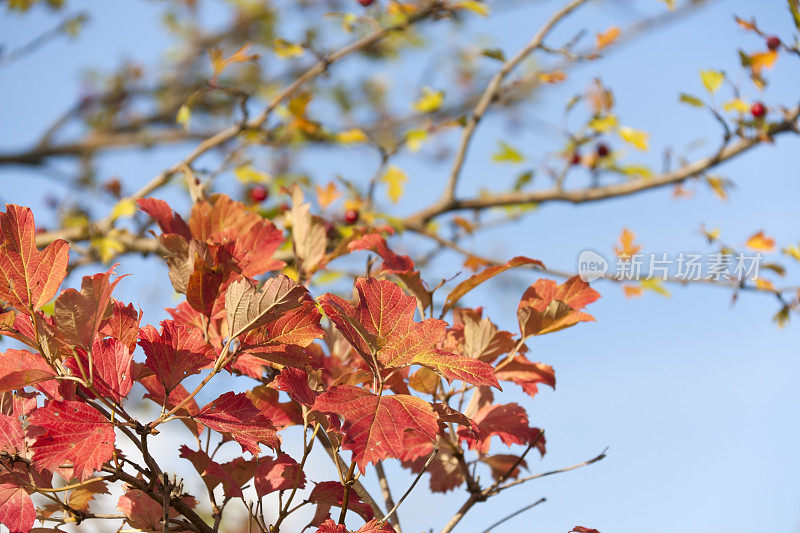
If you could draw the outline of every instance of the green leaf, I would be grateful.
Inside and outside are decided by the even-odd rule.
[[[796,28],[800,31],[800,0],[787,0],[789,10],[792,15]]]
[[[685,93],[680,93],[679,101],[696,107],[703,107],[704,103],[698,98],[692,95]]]
[[[503,62],[506,60],[504,53],[500,48],[494,48],[488,49],[488,48],[482,50],[481,54],[486,57],[487,57]]]

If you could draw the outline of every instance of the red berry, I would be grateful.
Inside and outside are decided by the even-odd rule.
[[[375,0],[358,0],[359,2],[363,7],[367,7],[371,5],[374,1]]]
[[[260,185],[258,185],[250,189],[249,194],[250,198],[253,203],[260,203],[267,199],[269,195],[269,192],[267,188]]]
[[[750,111],[753,117],[758,118],[763,117],[766,113],[766,108],[762,102],[756,102],[752,104]]]
[[[596,148],[596,152],[599,157],[603,158],[609,155],[610,151],[609,147],[605,144],[603,143],[599,143]]]
[[[358,222],[359,218],[359,212],[354,209],[348,209],[344,214],[344,222],[349,225],[352,225]]]
[[[571,164],[573,165],[577,165],[581,163],[581,158],[580,154],[576,151],[574,151],[571,158]]]
[[[781,44],[781,43],[780,39],[776,36],[771,36],[767,38],[766,43],[768,48],[773,51],[777,49],[778,49]]]

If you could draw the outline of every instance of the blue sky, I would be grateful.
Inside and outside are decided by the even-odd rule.
[[[536,472],[581,462],[609,446],[608,459],[588,468],[533,482],[474,509],[460,530],[478,532],[502,516],[545,495],[549,501],[495,531],[565,532],[578,523],[610,533],[724,532],[800,532],[800,463],[796,458],[796,441],[800,440],[797,325],[780,330],[769,319],[777,308],[773,298],[746,294],[731,308],[729,291],[705,287],[671,287],[672,298],[651,295],[627,301],[616,285],[597,283],[603,298],[591,307],[597,322],[539,338],[532,345],[533,357],[556,367],[557,391],[544,390],[532,403],[515,390],[503,397],[529,405],[534,422],[547,430],[548,454],[541,463],[530,462]],[[702,185],[691,200],[674,201],[667,189],[584,206],[545,204],[523,220],[501,230],[488,231],[465,245],[477,252],[499,256],[529,255],[557,268],[572,269],[579,252],[588,247],[608,254],[622,227],[631,227],[647,251],[674,253],[705,249],[698,225],[719,226],[726,241],[739,244],[760,228],[785,245],[800,239],[796,217],[800,186],[797,161],[798,138],[782,138],[723,166],[719,172],[737,183],[729,202],[721,202]],[[746,88],[743,97],[793,105],[797,100],[798,64],[782,56],[760,97],[738,68],[737,46],[753,52],[764,45],[737,27],[732,15],[756,16],[760,25],[787,38],[793,33],[784,2],[718,1],[687,19],[614,52],[606,60],[573,70],[567,83],[552,87],[523,112],[558,124],[565,101],[599,75],[614,89],[621,123],[649,131],[654,151],[635,159],[659,167],[661,149],[671,146],[680,152],[698,138],[710,141],[691,155],[712,149],[719,136],[714,119],[676,100],[680,91],[702,94],[698,70],[723,68]],[[73,9],[90,8],[92,20],[79,40],[50,44],[25,61],[0,69],[0,147],[26,147],[80,92],[80,72],[84,67],[111,68],[127,56],[153,64],[168,41],[159,25],[159,3],[128,0],[101,2],[69,2]],[[532,125],[508,134],[503,119],[492,118],[480,127],[463,175],[463,192],[510,183],[518,171],[489,161],[499,139],[509,140],[533,158],[559,147],[558,141]],[[559,2],[523,2],[488,19],[471,20],[467,30],[508,52],[518,49]],[[163,285],[152,282],[165,271],[153,261],[125,258],[119,271],[134,274],[120,284],[118,298],[140,303],[150,323],[162,318],[159,309],[172,303]],[[171,148],[142,154],[121,152],[104,159],[100,170],[103,176],[119,175],[133,189],[179,158],[185,150]],[[462,494],[434,495],[418,489],[399,510],[407,531],[439,529],[461,503]],[[0,167],[0,200],[40,207],[46,193],[66,194],[62,184],[25,169]],[[631,21],[628,6],[646,14],[664,9],[662,3],[644,0],[632,2],[597,2],[556,35],[564,39],[582,25],[594,31]],[[520,287],[535,281],[533,272],[511,275],[516,284],[495,283],[472,293],[467,303],[481,305],[504,327],[512,329]],[[375,156],[349,147],[337,153],[317,153],[306,162],[308,170],[326,180],[341,172],[358,179],[372,174]],[[403,156],[397,162],[410,174],[409,192],[396,209],[408,213],[424,204],[440,186],[443,169],[431,170],[428,161]],[[54,24],[56,18],[42,10],[22,18],[5,14],[0,20],[0,45],[14,47]],[[419,88],[419,66],[411,58],[385,74],[403,77],[410,93]],[[460,270],[456,257],[438,260],[433,280]],[[409,479],[391,469],[395,493],[402,493]],[[445,31],[435,38],[445,46],[453,36]],[[348,68],[370,68],[357,62]]]

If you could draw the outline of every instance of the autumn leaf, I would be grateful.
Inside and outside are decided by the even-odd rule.
[[[117,509],[124,514],[129,525],[134,528],[144,531],[156,531],[162,528],[163,512],[162,506],[151,498],[144,492],[139,490],[132,489],[125,492],[119,499],[117,503]]]
[[[258,455],[260,451],[259,442],[273,448],[277,447],[280,443],[273,425],[253,404],[244,393],[237,394],[232,392],[227,392],[201,409],[193,418],[202,423],[209,428],[224,434],[230,434],[232,438],[238,442],[244,451],[248,451],[254,455]]]
[[[310,203],[304,201],[303,193],[298,186],[292,186],[292,200],[291,217],[293,250],[303,272],[308,274],[312,273],[321,265],[325,255],[327,240],[325,225],[319,217],[313,216],[310,211]]]
[[[541,430],[529,426],[528,416],[524,408],[515,403],[510,403],[503,405],[487,405],[480,409],[473,419],[479,429],[479,437],[474,437],[468,429],[462,426],[458,431],[459,438],[467,442],[470,449],[477,450],[481,455],[489,452],[492,436],[498,436],[502,442],[508,446],[515,444],[534,444],[541,454],[544,455],[544,440]]]
[[[146,356],[145,365],[152,370],[168,394],[179,385],[184,378],[197,373],[214,362],[215,357],[199,329],[176,324],[173,320],[166,320],[161,322],[161,331],[156,330],[151,324],[140,330],[139,337],[139,344],[142,348]]]
[[[501,265],[492,266],[458,284],[448,295],[442,310],[442,315],[446,314],[463,296],[473,289],[487,280],[501,273],[513,268],[532,265],[540,268],[544,268],[543,262],[525,257],[520,256],[512,259],[506,263]]]
[[[758,77],[764,69],[771,69],[777,59],[778,55],[777,49],[758,53],[750,55],[747,60],[747,66],[749,66],[754,76]]]
[[[558,286],[554,280],[539,279],[525,291],[519,304],[517,313],[521,334],[525,337],[553,332],[569,327],[583,321],[594,321],[594,317],[580,310],[600,297],[599,293],[590,288],[588,283],[575,276]]]
[[[596,48],[599,50],[604,48],[615,42],[619,38],[621,31],[619,27],[615,26],[611,26],[605,32],[597,33],[596,40]]]
[[[543,383],[555,389],[555,375],[552,366],[541,363],[533,362],[529,360],[522,354],[516,354],[512,359],[504,359],[496,368],[495,376],[498,380],[505,381],[509,381],[520,385],[525,393],[532,397],[536,395],[538,391],[538,384]]]
[[[30,497],[26,490],[20,485],[15,476],[10,473],[3,473],[0,477],[0,523],[4,525],[9,529],[9,533],[28,533],[32,528],[37,515],[36,510]]]
[[[407,176],[399,167],[392,165],[386,171],[381,178],[381,182],[387,185],[388,189],[388,195],[393,203],[397,203],[403,195],[405,184],[408,180]]]
[[[492,386],[502,390],[494,374],[493,366],[474,358],[455,355],[439,350],[434,353],[417,355],[413,360],[414,364],[423,365],[431,369],[449,381],[459,380],[470,384]]]
[[[331,387],[316,399],[314,409],[322,412],[338,414],[344,418],[342,429],[344,435],[343,448],[352,451],[354,460],[363,474],[367,465],[390,457],[402,459],[408,457],[404,444],[408,432],[418,432],[421,438],[435,439],[439,431],[437,417],[429,403],[413,396],[400,394],[379,396],[360,388],[348,385]]]
[[[285,453],[281,453],[275,458],[260,458],[258,462],[256,473],[254,479],[254,484],[256,493],[260,498],[275,491],[292,489],[296,487],[299,489],[304,489],[306,482],[306,478],[299,464],[291,457]]]
[[[308,290],[285,275],[278,275],[267,280],[262,287],[257,288],[254,282],[243,277],[230,285],[225,296],[225,309],[231,337],[236,337],[276,319],[281,315],[298,307],[308,298]]]
[[[92,347],[92,353],[93,373],[92,386],[101,396],[108,397],[119,403],[127,396],[133,386],[132,365],[132,354],[129,350],[127,345],[117,339],[106,338],[96,340]],[[74,375],[80,376],[81,367],[88,373],[90,365],[86,352],[80,350],[75,357],[68,360],[67,364],[72,370]],[[77,357],[81,362],[77,364]]]
[[[645,151],[649,149],[649,134],[643,131],[627,127],[621,127],[618,131],[622,139],[636,148],[640,150]]]
[[[210,492],[218,485],[222,484],[226,497],[243,497],[241,486],[228,470],[218,463],[213,460],[202,450],[197,451],[191,449],[185,445],[181,445],[179,456],[190,461]]]
[[[306,500],[310,503],[318,505],[317,516],[326,516],[331,506],[342,507],[344,503],[344,488],[340,482],[336,481],[325,481],[316,484],[314,488],[308,496]],[[369,505],[361,501],[355,493],[351,489],[348,500],[348,510],[357,514],[366,521],[373,520],[374,514]]]
[[[99,471],[103,464],[111,459],[114,449],[115,435],[113,425],[100,414],[96,409],[85,403],[77,401],[60,401],[50,400],[42,407],[33,412],[29,418],[29,423],[35,430],[36,439],[32,446],[33,454],[32,463],[39,469],[55,470],[64,464],[72,464],[75,477],[82,481],[88,479],[94,471]]]
[[[309,405],[313,405],[318,394],[309,387],[308,380],[308,375],[305,371],[290,367],[286,367],[278,374],[270,384],[275,389],[286,392],[292,399],[302,404]]]
[[[63,291],[55,301],[54,314],[57,328],[64,341],[69,344],[88,348],[92,346],[94,339],[102,324],[112,313],[111,296],[114,289],[122,278],[118,276],[112,283],[110,279],[114,270],[113,266],[108,272],[83,277],[80,292],[70,288]]]
[[[0,213],[0,230],[2,234],[2,244],[0,244],[0,299],[24,313],[38,310],[53,298],[66,274],[68,259],[68,243],[57,239],[40,252],[36,246],[35,237],[36,229],[31,209],[7,203],[5,213]]]
[[[716,92],[721,86],[725,79],[725,75],[723,72],[714,70],[704,70],[700,72],[701,80],[705,88],[712,94]]]
[[[325,209],[338,199],[341,195],[334,182],[328,182],[326,186],[315,185],[315,189],[317,196],[317,201],[321,208]]]
[[[638,254],[642,247],[641,245],[635,243],[635,233],[627,228],[623,228],[619,238],[619,246],[615,246],[614,249],[615,253],[621,261],[627,261],[634,255]]]
[[[71,508],[88,513],[90,504],[98,494],[110,494],[106,484],[101,478],[93,478],[99,481],[88,481],[84,486],[71,491],[68,498],[67,503]]]
[[[747,240],[746,245],[753,250],[767,252],[772,252],[775,248],[775,240],[772,238],[765,235],[763,231],[759,231],[753,235]]]
[[[518,164],[525,161],[525,157],[515,148],[509,144],[501,141],[498,149],[492,156],[493,162]]]
[[[9,349],[0,356],[0,392],[21,388],[54,378],[57,374],[47,363],[45,359],[40,355],[23,350]]]
[[[423,87],[422,94],[418,100],[414,102],[413,106],[415,110],[421,113],[430,113],[439,109],[443,103],[444,97],[444,93],[441,91],[436,91],[428,87]]]

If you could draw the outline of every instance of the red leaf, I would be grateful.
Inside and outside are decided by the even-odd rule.
[[[221,433],[229,433],[233,439],[239,443],[244,451],[248,451],[254,455],[258,455],[260,450],[258,444],[262,443],[272,448],[276,448],[280,443],[273,425],[253,404],[244,393],[237,394],[229,391],[204,407],[200,411],[194,418],[210,428]]]
[[[203,451],[196,451],[191,449],[185,445],[180,446],[180,457],[184,458],[190,461],[200,475],[210,492],[218,485],[222,483],[225,494],[234,497],[243,497],[241,487],[233,477],[222,466],[215,462]]]
[[[151,374],[143,377],[137,377],[136,381],[145,387],[148,392],[143,397],[153,401],[161,407],[171,410],[183,401],[189,395],[187,390],[181,384],[174,388],[167,398],[164,387],[158,380],[155,375]],[[191,417],[199,412],[199,407],[194,399],[192,399],[176,412],[177,415],[184,417]],[[204,427],[193,419],[185,418],[180,419],[189,429],[194,434],[198,437]]]
[[[482,458],[481,461],[488,465],[491,469],[492,477],[496,481],[506,475],[510,468],[519,462],[520,457],[512,454],[498,454]],[[508,478],[515,479],[520,475],[520,467],[527,469],[527,464],[523,459],[508,476]]]
[[[145,531],[157,531],[162,529],[163,514],[163,507],[151,498],[144,492],[135,489],[131,489],[119,498],[116,508],[126,516],[128,524],[133,528]]]
[[[0,475],[0,523],[4,525],[8,528],[9,533],[28,533],[31,529],[34,523],[36,516],[36,510],[27,491],[18,485],[16,479],[10,474]]]
[[[117,284],[123,277],[118,276],[113,282],[109,281],[115,267],[113,267],[107,272],[83,277],[80,292],[70,288],[63,291],[56,300],[54,315],[57,328],[62,338],[67,344],[80,346],[88,349],[92,344],[98,331],[105,320],[111,316],[111,294]]]
[[[553,280],[539,279],[525,291],[518,307],[518,319],[520,327],[520,331],[523,336],[538,335],[557,331],[572,326],[581,321],[595,321],[593,316],[579,311],[600,297],[599,293],[590,288],[588,284],[577,276],[575,276],[558,286]]]
[[[50,380],[58,374],[50,367],[42,356],[23,350],[9,349],[0,356],[0,392],[17,389],[43,381]]]
[[[133,386],[132,365],[132,355],[125,344],[117,339],[106,338],[95,340],[92,349],[94,368],[92,385],[101,396],[109,397],[118,402],[125,398]],[[89,361],[86,353],[81,350],[78,354],[85,372],[89,372]],[[76,375],[80,375],[80,369],[75,358],[71,358],[66,362]]]
[[[38,429],[33,447],[33,464],[39,469],[53,470],[66,463],[73,464],[74,475],[82,481],[89,478],[94,470],[98,470],[107,461],[111,459],[114,449],[115,436],[113,426],[96,410],[87,404],[76,401],[51,401],[29,415],[29,425]]]
[[[0,246],[0,299],[21,311],[30,314],[31,308],[36,311],[53,298],[65,276],[68,262],[68,243],[60,239],[55,241],[39,252],[35,242],[35,223],[30,209],[7,203],[5,213],[0,213],[0,230],[3,242]]]
[[[430,404],[418,398],[408,395],[397,395],[377,396],[368,391],[349,385],[331,387],[316,399],[314,410],[341,415],[344,419],[343,430],[345,437],[343,444],[344,449],[353,451],[353,457],[363,473],[367,464],[391,457],[403,459],[406,455],[405,443],[407,432],[419,432],[430,440],[434,440],[439,432],[437,417]]]
[[[191,239],[191,234],[188,226],[181,216],[173,211],[165,201],[153,198],[143,198],[136,201],[140,209],[149,215],[155,220],[164,234],[177,234],[187,239]]]
[[[142,312],[137,312],[133,304],[125,305],[117,301],[113,301],[111,315],[103,324],[100,330],[101,335],[114,338],[126,344],[130,352],[134,351],[136,347],[139,326],[142,316]]]
[[[263,458],[259,460],[254,480],[254,484],[256,492],[259,498],[276,491],[293,489],[296,485],[299,490],[305,487],[306,480],[305,476],[298,463],[288,455],[284,453],[280,453],[275,459],[271,458]]]
[[[526,393],[533,397],[538,393],[538,384],[543,383],[555,388],[555,377],[553,367],[545,364],[533,362],[529,360],[521,354],[517,354],[511,359],[506,359],[497,366],[495,377],[500,380],[513,382],[521,386]]]
[[[487,318],[482,318],[480,309],[475,310],[463,308],[458,308],[453,311],[454,325],[448,331],[444,349],[466,356],[476,358],[488,363],[492,362],[500,355],[511,352],[517,344],[512,338],[512,333],[505,331],[501,331]]]
[[[416,355],[412,363],[426,366],[437,372],[449,381],[458,380],[475,385],[493,386],[502,390],[495,376],[495,370],[491,365],[474,358],[456,355],[436,349],[433,353]]]
[[[315,503],[319,505],[317,514],[320,515],[319,508],[325,508],[325,515],[331,506],[342,507],[344,494],[344,487],[337,481],[325,481],[317,484],[309,495],[307,501],[311,503]],[[351,490],[349,495],[348,506],[348,510],[352,511],[360,516],[366,521],[373,519],[374,514],[369,505],[361,501],[355,492]]]
[[[345,524],[338,524],[328,517],[319,527],[316,533],[348,533]]]
[[[474,438],[466,428],[462,427],[458,429],[458,435],[469,444],[470,449],[476,449],[481,455],[489,452],[491,436],[498,435],[502,442],[509,446],[513,444],[530,444],[535,442],[540,453],[544,453],[544,441],[540,430],[529,426],[527,412],[515,402],[503,405],[498,404],[492,405],[487,405],[480,409],[473,419],[479,429],[479,438]]]
[[[403,293],[399,286],[389,281],[368,278],[356,280],[356,285],[359,301],[355,307],[348,302],[332,294],[326,294],[317,299],[320,305],[342,334],[368,363],[372,363],[371,354],[373,349],[377,349],[378,361],[386,367],[399,367],[411,365],[416,355],[426,355],[433,352],[433,347],[444,335],[447,325],[444,321],[433,319],[415,322],[414,315],[417,305],[415,299]]]
[[[544,264],[540,261],[532,259],[526,257],[518,256],[501,265],[491,266],[479,273],[474,275],[457,285],[448,295],[442,310],[442,315],[446,314],[448,310],[452,309],[461,298],[476,287],[491,278],[501,273],[513,268],[525,265],[533,265],[544,269]]]
[[[287,392],[292,399],[298,402],[309,406],[313,404],[318,394],[310,389],[308,382],[308,374],[304,371],[289,367],[285,367],[270,385],[278,390]]]
[[[576,526],[568,533],[601,533],[596,529],[594,529],[583,526]]]
[[[278,430],[294,425],[302,424],[303,420],[302,413],[299,405],[295,401],[283,402],[279,402],[279,392],[264,385],[261,385],[247,392],[247,395],[254,405],[263,415],[267,417]]]
[[[202,369],[213,363],[215,358],[204,339],[201,331],[195,328],[181,326],[170,320],[161,321],[161,330],[160,334],[151,324],[141,329],[139,333],[139,343],[146,355],[146,366],[152,369],[167,392],[171,392],[185,377],[198,373]]]
[[[354,533],[372,533],[389,532],[394,533],[394,528],[387,522],[382,524],[378,519],[373,519],[365,524]]]

